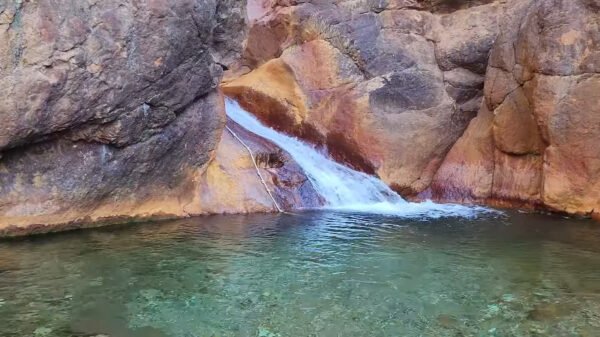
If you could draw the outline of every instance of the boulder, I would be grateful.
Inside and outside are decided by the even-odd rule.
[[[217,88],[224,68],[240,56],[245,22],[245,3],[240,1],[190,0],[92,1],[42,0],[38,1],[5,1],[0,4],[0,191],[0,232],[17,234],[62,229],[108,222],[190,215],[190,203],[197,200],[200,179],[215,154],[225,122],[223,98]]]

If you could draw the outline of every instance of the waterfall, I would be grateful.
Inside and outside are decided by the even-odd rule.
[[[274,143],[290,154],[303,170],[317,192],[325,199],[325,208],[350,211],[402,215],[416,215],[425,214],[429,216],[456,215],[467,216],[477,212],[476,208],[453,205],[441,205],[430,202],[418,203],[409,203],[404,200],[384,183],[375,177],[351,169],[334,161],[311,146],[293,137],[286,135],[264,125],[254,116],[240,107],[236,101],[228,98],[226,102],[226,113],[229,118],[247,130]]]

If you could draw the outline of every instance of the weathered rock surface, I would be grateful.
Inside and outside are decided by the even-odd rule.
[[[222,89],[271,126],[326,148],[335,159],[381,178],[403,196],[438,200],[538,207],[600,217],[600,3],[596,0],[382,0],[249,0],[247,9],[244,1],[224,0],[116,0],[94,1],[42,0],[38,1],[3,1],[0,7],[0,236],[70,228],[87,224],[212,213],[274,211],[274,204],[260,180],[246,148],[227,130],[220,84],[223,70],[229,70]],[[318,206],[322,202],[292,159],[278,147],[230,123],[230,128],[257,154],[259,169],[275,199],[284,208]]]
[[[600,94],[600,2],[591,0],[560,1],[556,0],[521,1],[504,21],[502,32],[492,50],[485,83],[485,102],[476,119],[472,121],[466,132],[453,148],[437,173],[430,190],[423,194],[442,200],[453,200],[537,206],[570,213],[587,214],[600,211]]]
[[[251,23],[241,65],[252,72],[223,84],[223,90],[268,124],[327,148],[333,157],[367,173],[376,174],[404,196],[414,196],[427,188],[449,149],[461,135],[481,104],[483,84],[489,51],[498,33],[498,19],[504,15],[506,5],[502,2],[482,1],[459,2],[451,1],[250,1],[249,8]]]
[[[189,214],[197,195],[199,180],[215,151],[225,123],[223,100],[217,89],[224,64],[236,58],[240,51],[237,46],[243,35],[244,11],[244,3],[237,1],[195,0],[89,1],[43,0],[39,1],[4,1],[0,3],[0,186],[0,232],[45,231],[31,224],[74,226],[79,223],[141,218],[183,216]]]
[[[251,23],[240,69],[250,73],[225,83],[224,90],[270,125],[327,148],[333,157],[367,173],[376,174],[404,196],[449,201],[488,203],[496,205],[538,207],[571,213],[598,215],[600,207],[600,163],[598,110],[600,53],[599,2],[594,0],[561,1],[557,0],[469,1],[292,1],[258,0],[249,2],[248,12]]]
[[[306,208],[315,208],[323,205],[323,201],[299,166],[289,155],[274,144],[249,132],[233,122],[227,121],[228,128],[224,133],[218,148],[215,158],[200,179],[199,200],[196,204],[197,209],[196,213],[235,213],[268,212],[278,211],[277,206],[285,211]],[[257,166],[266,185],[264,186],[257,172]],[[269,191],[275,200],[271,199]]]
[[[216,147],[222,124],[222,116],[217,112],[223,98],[215,93],[193,104],[156,135],[143,142],[124,147],[119,147],[91,142],[69,140],[61,138],[28,145],[26,149],[18,148],[4,152],[0,164],[0,227],[6,234],[37,231],[61,229],[56,225],[77,226],[81,223],[111,222],[136,218],[185,216],[190,213],[185,208],[196,199],[196,182]],[[55,226],[35,228],[37,224]]]

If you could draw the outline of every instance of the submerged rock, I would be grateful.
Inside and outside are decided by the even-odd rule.
[[[40,327],[36,329],[35,329],[33,333],[34,336],[37,337],[42,337],[49,336],[51,335],[53,331],[51,328],[45,327]]]
[[[533,308],[528,314],[528,319],[536,321],[549,321],[554,322],[566,316],[570,315],[575,312],[576,306],[565,303],[540,303]]]
[[[259,326],[258,331],[258,337],[279,337],[280,335],[280,334],[272,332],[271,330],[266,327],[262,326]]]
[[[457,327],[460,323],[454,316],[446,314],[442,314],[437,316],[437,323],[442,327],[446,329],[453,329]]]

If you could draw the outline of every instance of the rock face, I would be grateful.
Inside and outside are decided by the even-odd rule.
[[[293,159],[276,146],[229,122],[227,132],[222,92],[218,89],[224,70],[229,70],[221,89],[269,125],[327,149],[335,159],[368,173],[377,175],[405,197],[543,208],[600,217],[600,2],[596,0],[252,0],[246,1],[223,0],[79,0],[1,1],[0,5],[0,236],[70,228],[87,224],[212,213],[271,211],[276,210],[267,188],[281,208],[314,207],[322,203]],[[260,181],[246,145],[256,156],[266,187]]]
[[[263,1],[250,1],[249,16],[252,20],[240,68],[249,73],[224,84],[224,90],[270,125],[327,148],[335,158],[365,172],[378,175],[403,196],[419,199],[431,198],[442,201],[486,203],[495,205],[537,207],[577,214],[591,214],[600,209],[600,160],[599,85],[600,49],[599,2],[595,0],[431,1]]]
[[[0,59],[2,80],[0,89],[4,98],[1,103],[2,129],[0,136],[0,150],[4,151],[52,137],[60,133],[62,138],[107,144],[122,147],[143,142],[156,134],[199,98],[212,92],[219,83],[220,71],[211,54],[211,49],[217,45],[213,32],[217,27],[217,5],[215,1],[186,0],[173,5],[166,1],[143,1],[130,4],[115,0],[98,3],[94,1],[80,1],[75,4],[70,1],[6,2],[2,11],[2,52]]]
[[[248,36],[239,69],[253,69],[245,75],[223,84],[223,90],[268,124],[327,148],[334,158],[370,174],[376,174],[404,196],[414,196],[427,188],[446,154],[479,110],[489,51],[498,33],[498,19],[504,15],[506,5],[502,2],[477,1],[255,1],[249,4],[249,17],[255,20],[250,24]]]
[[[199,180],[215,151],[225,122],[223,98],[217,91],[223,69],[218,64],[237,58],[240,50],[232,47],[244,37],[236,27],[244,25],[244,2],[235,1],[197,0],[88,1],[43,0],[39,1],[3,1],[0,5],[0,221],[0,231],[11,232],[45,230],[32,224],[69,224],[162,216],[166,217],[188,215],[190,204],[196,200]]]
[[[485,83],[485,101],[476,119],[472,121],[466,132],[453,148],[437,173],[430,190],[423,195],[445,200],[538,206],[569,213],[588,214],[600,210],[600,98],[600,2],[591,0],[560,1],[556,0],[521,1],[504,21],[502,32],[492,50]]]
[[[233,122],[227,121],[228,129],[224,132],[215,157],[200,180],[200,188],[198,192],[199,200],[194,204],[198,209],[195,213],[235,213],[268,212],[278,211],[278,207],[285,211],[304,208],[315,208],[323,205],[323,201],[299,166],[289,155],[274,144],[249,132]],[[266,185],[265,187],[258,175],[257,166]],[[275,200],[271,199],[269,191]]]

